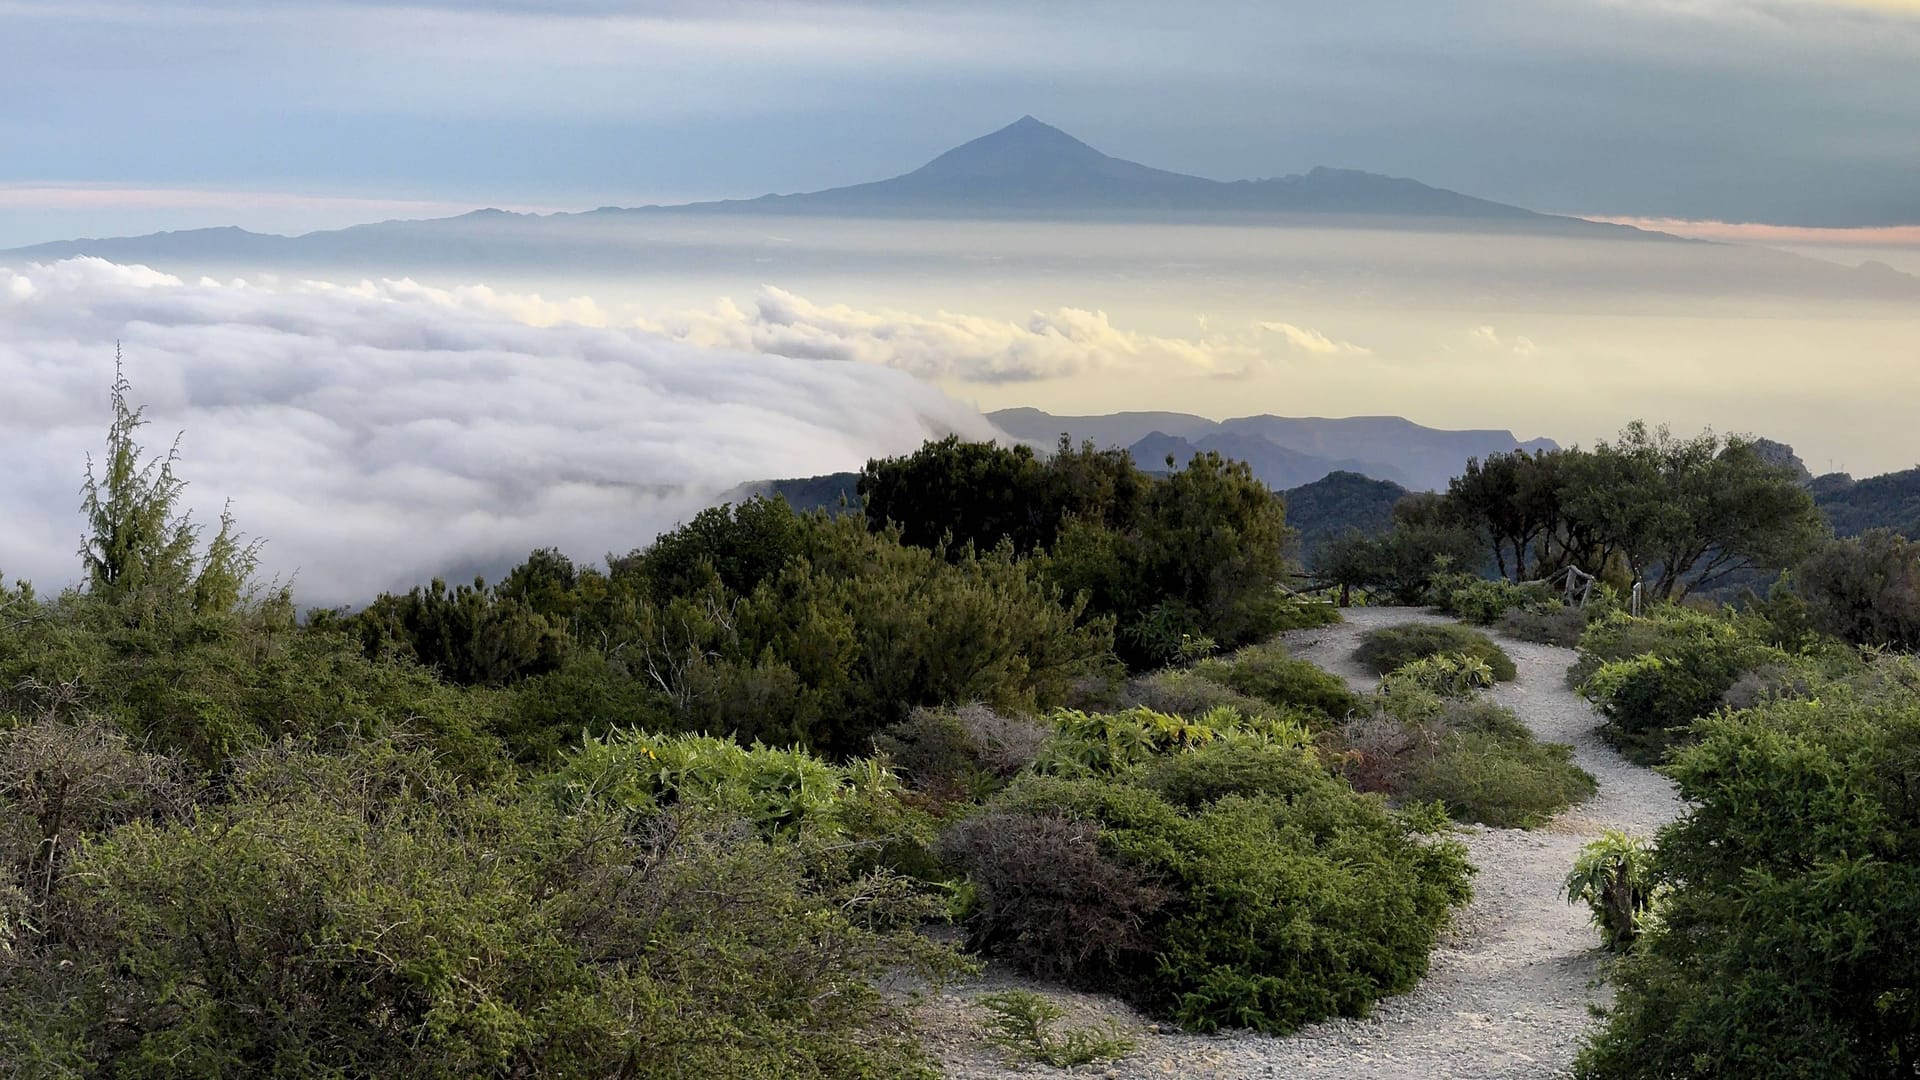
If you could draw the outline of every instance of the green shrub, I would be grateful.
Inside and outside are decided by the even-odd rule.
[[[1359,706],[1359,697],[1349,689],[1344,680],[1306,661],[1290,657],[1279,644],[1267,644],[1243,649],[1227,659],[1202,662],[1194,668],[1195,674],[1282,709],[1306,709],[1331,719],[1342,717]]]
[[[1384,793],[1403,803],[1438,802],[1455,818],[1501,827],[1535,827],[1595,792],[1595,780],[1572,763],[1570,747],[1540,743],[1512,711],[1480,698],[1443,698],[1415,686],[1379,696],[1374,713],[1357,715],[1323,737],[1321,750],[1357,790]]]
[[[1667,768],[1692,810],[1658,834],[1652,878],[1664,891],[1657,923],[1613,970],[1618,993],[1605,1023],[1579,1058],[1577,1073],[1590,1080],[1730,1076],[1777,1080],[1795,1077],[1895,1078],[1911,1075],[1920,1056],[1919,953],[1911,947],[1912,928],[1920,925],[1920,821],[1913,794],[1920,789],[1920,697],[1913,689],[1911,663],[1896,661],[1886,680],[1870,692],[1829,684],[1807,699],[1778,698],[1750,711],[1712,715],[1696,723],[1697,743],[1677,750]]]
[[[1339,607],[1325,601],[1276,593],[1250,605],[1250,616],[1259,628],[1258,635],[1269,637],[1276,634],[1337,624],[1343,620]]]
[[[1436,605],[1443,611],[1482,626],[1493,625],[1510,612],[1542,608],[1555,603],[1553,589],[1544,582],[1513,583],[1509,581],[1484,579],[1471,575],[1455,575],[1436,576],[1433,583]]]
[[[767,836],[795,838],[805,835],[830,840],[887,835],[908,828],[913,819],[898,803],[899,781],[883,763],[868,758],[836,766],[801,750],[739,745],[731,740],[702,736],[655,736],[633,729],[620,729],[587,741],[544,781],[558,804],[568,810],[599,806],[645,813],[679,807],[749,822]]]
[[[1511,658],[1483,633],[1468,627],[1450,624],[1411,624],[1380,628],[1367,632],[1354,658],[1374,674],[1383,676],[1410,662],[1432,656],[1454,654],[1474,657],[1486,663],[1499,681],[1511,681],[1517,676],[1517,669]]]
[[[1414,660],[1402,665],[1384,677],[1383,682],[1421,689],[1443,698],[1463,698],[1490,687],[1496,682],[1493,670],[1483,659],[1463,654],[1442,654]]]
[[[1174,899],[1143,916],[1144,948],[1097,960],[1079,970],[1081,980],[1120,992],[1139,1006],[1195,1031],[1235,1026],[1282,1033],[1327,1016],[1360,1015],[1379,997],[1409,989],[1425,971],[1430,949],[1451,908],[1465,900],[1470,867],[1459,844],[1427,836],[1436,819],[1397,815],[1323,772],[1292,796],[1227,794],[1187,813],[1148,789],[1110,780],[1035,777],[1021,781],[996,801],[997,812],[1095,823],[1101,854],[1170,891]],[[1298,783],[1298,769],[1289,761],[1277,785]],[[1102,905],[1099,894],[1076,892],[1079,903]],[[980,916],[1005,919],[989,902]]]
[[[17,1075],[526,1077],[927,1076],[933,1072],[873,980],[901,965],[936,977],[955,960],[914,931],[939,901],[881,872],[860,872],[832,849],[770,840],[728,822],[679,811],[638,815],[590,805],[573,814],[500,783],[467,784],[424,754],[379,743],[336,755],[279,750],[241,762],[225,802],[203,806],[190,821],[124,824],[86,846],[63,883],[57,923],[0,955],[0,1056]]]
[[[1309,746],[1312,740],[1304,727],[1295,722],[1263,715],[1250,717],[1222,707],[1192,720],[1137,708],[1116,714],[1085,713],[1074,710],[1060,710],[1050,718],[1057,729],[1034,764],[1034,771],[1048,775],[1111,777],[1126,775],[1166,753],[1193,749],[1217,742],[1241,745]]]
[[[1440,739],[1432,754],[1416,761],[1398,795],[1405,800],[1440,802],[1453,818],[1504,828],[1532,828],[1545,823],[1563,809],[1591,797],[1597,788],[1593,776],[1572,763],[1570,746],[1464,731],[1451,733]]]
[[[1615,616],[1593,625],[1583,639],[1580,690],[1607,718],[1602,733],[1628,756],[1644,761],[1658,760],[1666,749],[1682,739],[1691,722],[1717,709],[1743,675],[1762,668],[1790,666],[1793,657],[1765,642],[1759,621],[1674,608],[1663,608],[1644,620]]]
[[[1653,901],[1652,844],[1646,839],[1634,837],[1617,830],[1608,830],[1601,838],[1584,846],[1562,889],[1571,904],[1586,903],[1590,908],[1592,925],[1600,929],[1607,949],[1621,953],[1631,948],[1643,928]]]

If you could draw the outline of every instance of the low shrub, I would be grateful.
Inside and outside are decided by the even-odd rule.
[[[1339,719],[1359,706],[1359,697],[1349,689],[1344,680],[1307,661],[1290,657],[1279,644],[1266,644],[1241,650],[1228,659],[1204,661],[1194,669],[1196,674],[1276,707],[1307,709],[1329,719]]]
[[[1431,753],[1416,761],[1398,794],[1405,800],[1439,802],[1453,818],[1501,828],[1532,828],[1545,823],[1563,809],[1591,797],[1597,788],[1594,777],[1572,763],[1570,746],[1458,730],[1441,738]]]
[[[1791,667],[1794,658],[1766,641],[1760,621],[1666,607],[1650,618],[1639,620],[1617,615],[1594,625],[1583,639],[1579,689],[1607,719],[1602,734],[1626,755],[1640,761],[1657,761],[1669,747],[1682,740],[1691,722],[1717,709],[1744,675],[1758,670]]]
[[[1571,747],[1540,743],[1512,711],[1480,698],[1443,699],[1422,690],[1406,696],[1378,698],[1375,712],[1353,717],[1322,740],[1322,751],[1357,790],[1383,793],[1402,803],[1437,802],[1454,818],[1498,827],[1527,828],[1539,826],[1564,809],[1593,795],[1595,779],[1571,761]]]
[[[1519,640],[1568,648],[1574,648],[1578,646],[1588,624],[1588,613],[1583,609],[1554,603],[1541,607],[1533,607],[1510,610],[1501,617],[1497,625],[1499,632]]]
[[[1241,780],[1252,791],[1296,785],[1291,796],[1226,794],[1186,810],[1149,788],[1117,779],[1026,777],[993,801],[988,814],[1094,824],[1100,856],[1170,893],[1169,901],[1149,912],[1109,912],[1103,921],[1124,924],[1137,917],[1145,948],[1125,953],[1098,952],[1077,970],[1084,983],[1117,991],[1140,1007],[1195,1031],[1235,1026],[1280,1033],[1328,1016],[1361,1014],[1379,997],[1411,988],[1425,971],[1430,950],[1451,909],[1466,899],[1471,868],[1459,843],[1432,837],[1441,820],[1430,815],[1391,813],[1379,800],[1359,795],[1320,768],[1307,773],[1298,755],[1273,758],[1274,780]],[[1004,927],[1016,918],[1037,920],[1048,895],[1029,889],[1023,913],[1003,911],[1005,891],[980,877],[992,873],[989,864],[967,866],[983,897],[974,919]],[[1106,903],[1103,893],[1074,883],[1069,866],[1053,874],[1077,905]],[[1016,937],[999,939],[996,952],[1017,959],[1045,951]],[[1081,956],[1089,945],[1076,939],[1070,947]],[[1008,818],[992,817],[1003,831]]]
[[[1106,972],[1131,969],[1145,962],[1152,952],[1151,923],[1176,895],[1145,870],[1103,850],[1098,822],[1063,811],[1030,813],[1007,809],[992,809],[949,827],[940,840],[939,853],[966,870],[971,892],[965,918],[970,949],[1005,959],[1029,973],[1072,984],[1095,985]]]
[[[1464,698],[1493,685],[1496,680],[1492,668],[1484,661],[1476,657],[1458,654],[1442,654],[1411,661],[1385,676],[1382,682],[1424,690],[1441,698]]]
[[[883,872],[861,871],[834,847],[767,838],[753,828],[683,808],[640,814],[592,803],[570,812],[503,782],[468,783],[435,763],[430,752],[377,743],[334,755],[276,749],[238,762],[225,798],[180,821],[124,823],[76,854],[52,925],[14,936],[0,953],[0,1055],[11,1075],[520,1077],[931,1076],[933,1071],[875,981],[903,968],[936,979],[958,967],[956,956],[917,933],[918,923],[941,910],[939,898]]]
[[[1517,669],[1511,658],[1485,634],[1469,627],[1450,624],[1409,624],[1381,628],[1367,632],[1354,658],[1374,674],[1384,676],[1410,662],[1438,655],[1463,655],[1476,658],[1486,663],[1499,681],[1512,681],[1517,675]]]
[[[913,832],[914,817],[899,801],[900,781],[883,763],[866,758],[837,766],[801,750],[743,746],[730,740],[695,735],[655,736],[630,728],[588,740],[544,781],[557,804],[570,811],[594,805],[645,813],[680,807],[746,821],[770,837],[798,838],[804,835],[837,841],[851,837],[872,839]]]
[[[1312,741],[1305,728],[1296,722],[1263,715],[1250,717],[1224,707],[1190,720],[1137,707],[1119,714],[1091,714],[1070,710],[1058,710],[1051,719],[1056,729],[1033,766],[1035,772],[1049,775],[1111,777],[1130,775],[1162,754],[1196,748],[1219,742],[1237,747],[1272,744],[1305,747]]]
[[[1128,682],[1124,698],[1127,707],[1140,707],[1166,714],[1187,717],[1198,717],[1218,708],[1232,709],[1246,716],[1269,714],[1276,711],[1264,702],[1191,670],[1168,669],[1132,679]]]
[[[1341,623],[1343,618],[1338,607],[1327,601],[1290,596],[1277,592],[1270,597],[1250,605],[1250,615],[1261,629],[1261,636],[1270,636],[1297,630],[1314,628]]]

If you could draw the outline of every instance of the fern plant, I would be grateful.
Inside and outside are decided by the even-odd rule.
[[[974,1003],[989,1013],[987,1040],[1012,1054],[1016,1060],[1036,1062],[1059,1068],[1070,1068],[1105,1060],[1117,1060],[1131,1054],[1138,1045],[1110,1019],[1092,1027],[1056,1032],[1055,1025],[1065,1014],[1059,1005],[1031,991],[1011,990],[983,996]]]
[[[1600,839],[1585,845],[1563,887],[1571,904],[1586,903],[1591,908],[1593,925],[1600,929],[1607,949],[1621,953],[1631,948],[1642,931],[1652,905],[1654,881],[1651,870],[1652,844],[1645,839],[1633,837],[1619,830],[1607,830]]]

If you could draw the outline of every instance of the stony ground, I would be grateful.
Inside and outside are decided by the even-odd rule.
[[[1502,639],[1519,670],[1516,681],[1495,688],[1493,698],[1516,712],[1544,741],[1571,744],[1576,762],[1598,779],[1598,794],[1541,829],[1530,831],[1470,827],[1462,834],[1476,866],[1475,898],[1436,948],[1428,977],[1411,993],[1380,1002],[1368,1019],[1330,1021],[1282,1038],[1240,1032],[1201,1037],[1160,1029],[1113,998],[1048,989],[992,967],[979,979],[945,989],[918,1011],[928,1045],[954,1078],[1067,1075],[1064,1071],[1031,1065],[1016,1071],[982,1036],[974,997],[1014,986],[1046,993],[1068,1010],[1068,1026],[1111,1018],[1135,1033],[1140,1049],[1122,1062],[1073,1069],[1072,1075],[1130,1078],[1511,1078],[1564,1076],[1603,989],[1597,981],[1601,956],[1584,910],[1567,904],[1559,888],[1581,846],[1610,827],[1645,835],[1678,814],[1681,806],[1669,781],[1623,759],[1597,739],[1592,708],[1566,686],[1565,673],[1576,657],[1573,650]],[[1443,620],[1413,608],[1350,609],[1341,625],[1297,632],[1286,639],[1293,653],[1343,676],[1358,689],[1371,689],[1375,680],[1351,660],[1361,634],[1379,626]]]

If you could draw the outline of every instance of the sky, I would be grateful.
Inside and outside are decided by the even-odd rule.
[[[818,0],[0,0],[0,244],[222,224],[283,232],[492,206],[538,211],[808,190],[893,175],[1031,112],[1117,156],[1222,179],[1282,175],[1325,164],[1393,174],[1541,210],[1596,216],[1824,227],[1920,225],[1920,0],[1398,0],[1249,2]]]

